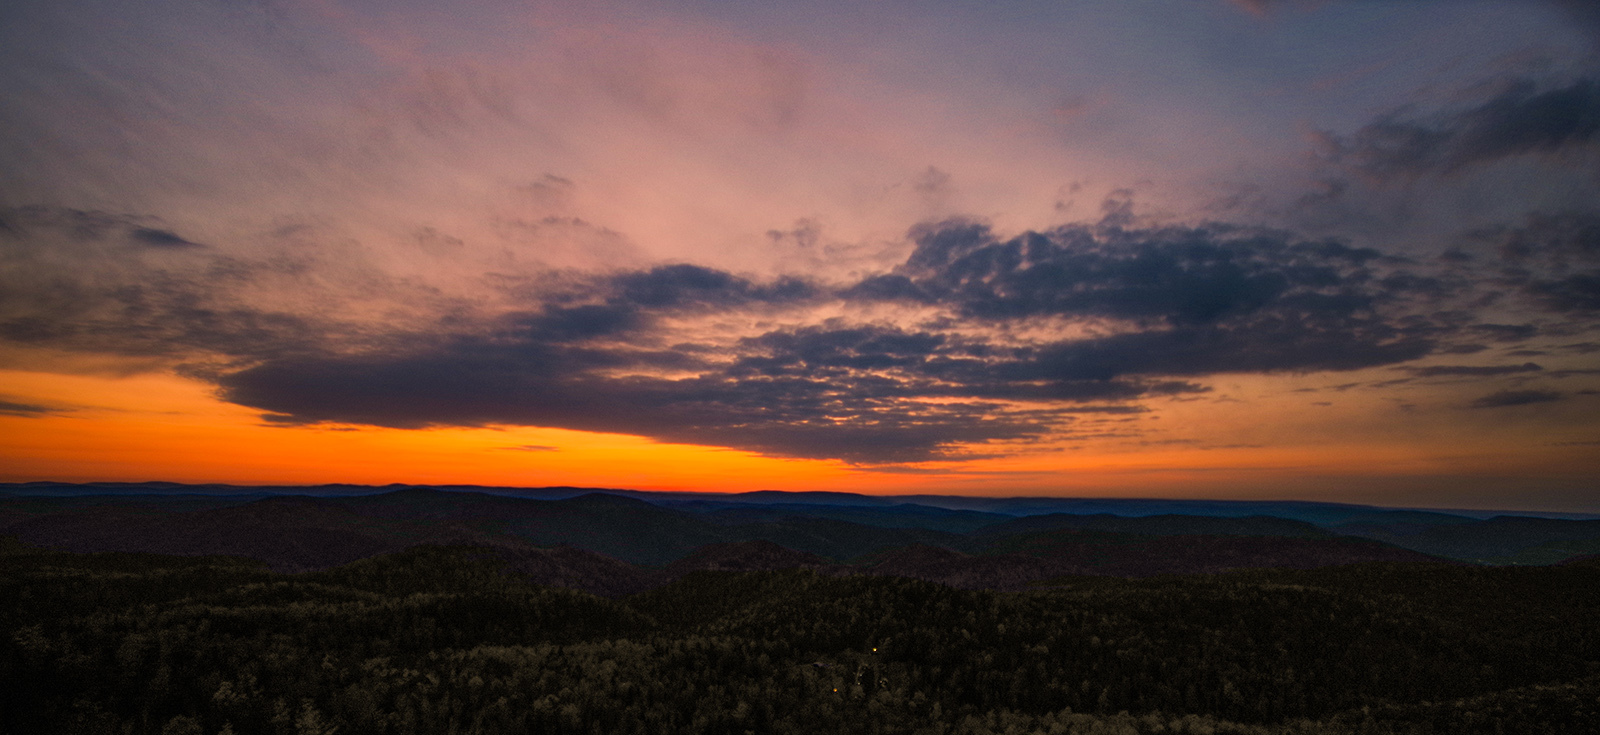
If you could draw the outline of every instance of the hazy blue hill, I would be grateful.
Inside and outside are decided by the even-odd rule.
[[[1353,516],[1341,523],[1328,527],[1330,531],[1343,535],[1377,539],[1405,546],[1403,539],[1416,536],[1436,527],[1477,523],[1481,520],[1457,515],[1422,511],[1374,511]]]
[[[1384,509],[1373,506],[1301,501],[1252,501],[1118,498],[1052,498],[1048,497],[974,498],[929,495],[925,496],[901,496],[900,502],[914,503],[1019,516],[1029,516],[1059,513],[1078,515],[1107,514],[1126,517],[1136,517],[1160,515],[1183,515],[1225,517],[1268,516],[1304,521],[1320,525],[1332,525],[1357,514]]]
[[[659,507],[645,502],[619,496],[591,494],[563,500],[544,501],[526,500],[535,512],[507,519],[504,526],[505,532],[541,545],[564,544],[616,557],[633,563],[658,566],[683,557],[704,545],[734,540],[724,528],[691,514]]]
[[[1600,553],[1600,538],[1572,539],[1553,541],[1522,549],[1512,555],[1489,560],[1494,564],[1517,565],[1545,565],[1561,563],[1571,559],[1580,558]]]
[[[74,550],[243,555],[283,570],[320,569],[421,544],[463,543],[500,548],[544,583],[618,595],[656,582],[660,568],[720,543],[761,542],[865,571],[885,561],[872,555],[918,545],[959,552],[966,556],[899,560],[912,576],[963,586],[1007,588],[1063,574],[1142,576],[1259,567],[1305,568],[1369,561],[1420,561],[1432,556],[1494,564],[1546,564],[1600,551],[1600,521],[1507,516],[1476,520],[1453,514],[1340,506],[1345,523],[1322,529],[1308,521],[1266,516],[1179,514],[1050,513],[1023,517],[877,499],[836,503],[856,497],[840,493],[802,493],[802,503],[783,493],[746,493],[739,502],[639,493],[592,492],[581,488],[550,488],[548,500],[475,490],[400,486],[358,495],[348,486],[330,486],[344,493],[324,496],[202,493],[85,495],[77,492],[0,499],[0,529],[36,546]],[[1016,509],[1016,503],[1061,503],[1072,507],[1251,508],[1267,504],[1120,500],[972,499]],[[719,563],[761,569],[782,567],[784,555],[751,551],[749,559],[729,558]],[[137,488],[189,491],[198,486],[137,483]]]
[[[602,492],[591,492],[558,501],[556,501],[570,507],[578,507],[602,510],[623,510],[637,512],[649,512],[660,508],[660,506],[641,500],[625,496]]]
[[[595,493],[640,497],[663,494],[644,491],[635,491],[623,489],[569,486],[552,486],[531,488],[470,485],[442,485],[440,486],[416,486],[451,492],[473,493],[507,497],[543,500],[560,500]]]
[[[582,509],[626,508],[636,511],[660,508],[644,501],[611,494],[588,492],[558,498],[540,499],[472,491],[449,491],[424,487],[408,487],[384,493],[337,498],[336,502],[362,515],[415,520],[504,520],[569,516]]]
[[[1168,574],[1199,574],[1251,568],[1307,569],[1370,562],[1437,562],[1441,559],[1369,539],[1335,537],[1212,535],[1205,534],[1159,535],[1087,530],[1058,530],[996,538],[985,552],[991,554],[1026,554],[1056,561],[1062,574],[1090,574],[1138,577]]]
[[[1483,563],[1511,563],[1525,558],[1527,563],[1551,563],[1564,558],[1557,555],[1563,544],[1580,543],[1568,556],[1584,553],[1584,542],[1600,540],[1600,520],[1573,520],[1508,516],[1498,516],[1487,520],[1432,525],[1421,529],[1407,528],[1402,532],[1387,528],[1358,527],[1345,530],[1353,535],[1379,540],[1425,553]],[[1534,551],[1543,547],[1544,552]]]
[[[1430,511],[1412,510],[1374,510],[1350,516],[1334,526],[1335,529],[1361,525],[1388,525],[1413,527],[1421,529],[1439,525],[1449,525],[1475,522],[1481,519],[1461,515]]]
[[[1305,537],[1311,538],[1329,537],[1333,534],[1307,522],[1266,516],[1224,517],[1185,515],[1164,515],[1125,517],[1108,514],[1082,515],[1055,513],[1014,519],[982,528],[976,535],[990,537],[1059,529],[1071,529],[1147,535],[1189,535],[1196,534],[1219,535]]]
[[[682,494],[658,494],[685,501],[705,501],[759,504],[795,504],[833,506],[855,506],[862,507],[887,506],[911,502],[902,497],[878,496],[841,492],[819,491],[778,491],[765,490],[728,494],[696,493]]]
[[[111,504],[39,517],[11,526],[7,531],[34,545],[76,551],[111,551],[193,555],[221,554],[245,556],[267,562],[274,570],[289,571],[330,567],[432,539],[442,538],[445,529],[427,528],[398,529],[373,527],[348,510],[327,500],[302,497],[275,497],[240,505],[196,511],[179,511],[150,504]]]
[[[264,495],[226,496],[192,494],[166,495],[134,494],[110,495],[26,495],[12,494],[0,499],[0,531],[28,519],[52,514],[113,506],[142,507],[148,512],[178,512],[239,505],[269,497]]]
[[[340,498],[336,502],[358,514],[366,516],[415,520],[475,520],[513,515],[526,506],[527,501],[478,493],[464,492],[449,492],[428,488],[407,488],[379,494]]]
[[[453,522],[481,536],[505,536],[545,547],[566,545],[606,555],[637,564],[661,565],[686,555],[702,545],[731,540],[724,528],[690,513],[663,508],[640,500],[606,493],[588,493],[556,500],[542,500],[475,492],[442,491],[424,488],[408,488],[388,493],[339,499],[335,502],[364,517],[419,523]]]
[[[518,541],[542,547],[569,546],[642,565],[663,566],[709,544],[763,540],[796,550],[843,560],[879,549],[919,542],[960,543],[964,536],[917,528],[883,528],[823,518],[786,517],[780,520],[729,526],[710,522],[701,515],[660,507],[638,499],[594,492],[558,500],[537,500],[477,493],[407,488],[381,494],[343,497],[274,496],[246,503],[236,498],[209,501],[203,496],[110,496],[26,499],[5,502],[30,504],[30,511],[17,516],[7,529],[29,544],[80,551],[142,551],[181,554],[240,554],[260,559],[281,570],[318,569],[421,543]]]
[[[730,524],[779,521],[791,517],[823,518],[885,528],[919,528],[957,533],[966,533],[1012,519],[1009,515],[947,509],[906,503],[888,506],[818,505],[791,503],[776,503],[764,505],[745,503],[725,503],[713,501],[699,501],[675,507],[701,513],[714,522]]]
[[[915,578],[967,589],[1017,590],[1045,580],[1072,575],[1135,577],[1215,573],[1240,569],[1267,568],[1306,569],[1372,562],[1440,562],[1437,558],[1372,540],[1336,537],[1256,536],[1182,534],[1162,535],[1074,529],[1061,529],[992,537],[977,554],[921,544],[883,551],[858,561],[858,565],[870,573]]]
[[[195,484],[153,481],[145,482],[103,482],[73,483],[41,481],[0,485],[17,495],[36,496],[72,496],[77,495],[110,496],[120,495],[141,496],[197,495],[230,496],[297,495],[332,496],[375,493],[406,486],[394,485],[381,487],[338,483],[309,486],[289,485],[261,485],[243,486],[213,483]]]
[[[645,500],[667,508],[696,503],[762,505],[784,504],[881,508],[905,504],[1015,516],[1066,513],[1084,515],[1107,513],[1120,516],[1189,515],[1226,517],[1267,516],[1306,521],[1324,526],[1363,521],[1371,515],[1410,511],[1367,505],[1306,501],[1261,501],[1130,498],[986,497],[935,495],[875,496],[841,492],[758,491],[734,493],[661,492],[570,486],[524,487],[461,485],[422,486],[394,484],[382,486],[335,484],[295,486],[245,486],[210,484],[101,482],[97,483],[30,482],[26,483],[0,483],[0,493],[28,496],[51,495],[158,495],[191,494],[233,496],[276,494],[327,496],[374,495],[411,488],[430,488],[436,490],[544,500],[559,500],[597,492]],[[1416,511],[1484,520],[1498,514],[1576,520],[1600,519],[1600,514],[1523,511],[1457,510]]]

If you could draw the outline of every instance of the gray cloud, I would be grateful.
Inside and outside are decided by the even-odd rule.
[[[223,377],[220,383],[229,401],[276,412],[288,422],[334,421],[412,428],[431,425],[520,424],[643,435],[666,441],[727,446],[777,455],[838,458],[861,462],[912,461],[939,458],[950,444],[1035,437],[1048,428],[1041,416],[1006,415],[1000,408],[979,403],[918,405],[896,380],[859,378],[846,382],[801,378],[738,379],[716,374],[677,380],[645,377],[605,378],[560,355],[531,359],[524,353],[481,345],[457,347],[424,355],[357,358],[314,358],[274,361]]]
[[[1428,354],[1442,326],[1413,318],[1404,305],[1436,296],[1441,284],[1407,272],[1402,261],[1330,241],[1299,241],[1283,233],[1221,226],[1151,229],[1072,227],[1001,240],[979,223],[952,221],[915,229],[915,250],[897,270],[830,290],[795,278],[756,281],[700,266],[678,265],[583,278],[541,307],[503,317],[491,327],[399,351],[273,359],[217,379],[227,400],[265,410],[283,422],[347,422],[394,426],[521,424],[646,435],[660,440],[726,446],[778,455],[837,458],[862,464],[963,457],[960,446],[1036,439],[1091,414],[1144,411],[1136,400],[1207,391],[1191,379],[1227,372],[1346,370],[1401,362]],[[733,314],[743,309],[800,308],[832,299],[858,303],[906,302],[949,312],[947,322],[918,329],[836,320],[770,330],[724,346],[690,343],[668,350],[650,348],[664,314]],[[990,329],[1053,317],[1107,319],[1122,325],[1109,334],[1072,339],[1002,343]],[[662,368],[690,373],[684,378],[659,377]]]
[[[161,248],[179,248],[204,247],[180,236],[170,230],[146,227],[135,227],[128,233],[131,240],[147,246]]]
[[[1600,271],[1589,273],[1575,274],[1556,279],[1535,282],[1527,285],[1527,291],[1540,299],[1554,309],[1562,311],[1600,311]]]
[[[633,434],[668,441],[738,448],[772,455],[840,459],[864,465],[969,458],[998,443],[1032,442],[1064,430],[1093,435],[1097,421],[1146,410],[1147,399],[1204,393],[1206,377],[1222,374],[1352,370],[1408,362],[1469,334],[1508,339],[1532,336],[1533,326],[1483,324],[1467,312],[1438,310],[1464,288],[1405,260],[1330,240],[1307,240],[1281,231],[1223,225],[1140,228],[1123,219],[1001,238],[980,222],[954,220],[915,227],[912,252],[891,271],[831,286],[795,277],[754,278],[689,263],[600,273],[564,273],[503,291],[503,310],[461,309],[448,299],[422,304],[417,321],[357,322],[338,311],[279,311],[238,295],[294,268],[296,285],[320,266],[313,260],[287,266],[227,256],[217,247],[130,245],[143,219],[61,210],[4,218],[14,260],[43,277],[0,296],[0,340],[79,351],[162,356],[209,363],[189,373],[214,382],[225,400],[262,410],[272,422],[365,424],[395,427],[521,425]],[[939,316],[916,326],[815,317],[816,307],[885,310],[907,307]],[[99,255],[92,277],[49,262],[52,246]],[[755,323],[777,324],[740,338],[697,335],[695,323]],[[1504,375],[1512,369],[1439,366],[1414,370],[1417,375]],[[1093,325],[1077,337],[1048,336],[1061,322]],[[362,305],[361,294],[340,294],[342,304]],[[380,290],[393,282],[365,275]]]
[[[391,277],[358,257],[290,241],[302,235],[296,227],[270,234],[280,240],[229,250],[194,243],[164,228],[155,217],[48,207],[0,208],[0,341],[49,349],[144,358],[169,366],[197,361],[221,370],[288,355],[392,348],[390,342],[416,343],[460,327],[467,302],[410,280]],[[377,321],[370,314],[379,308],[385,316]]]
[[[1473,366],[1448,365],[1401,368],[1418,377],[1461,376],[1492,376],[1543,371],[1542,366],[1529,362],[1521,365]]]
[[[638,307],[682,309],[689,308],[724,308],[755,303],[796,303],[816,297],[817,289],[811,284],[795,277],[781,277],[770,283],[760,284],[719,270],[687,264],[658,266],[646,271],[621,273],[602,282],[616,292],[609,298],[616,303],[627,303]]]
[[[1133,229],[1073,226],[1001,240],[979,223],[952,221],[915,230],[916,249],[895,274],[870,278],[845,291],[847,299],[898,300],[950,306],[969,318],[992,322],[1054,316],[1121,320],[1132,328],[1123,333],[1042,347],[1030,357],[1042,377],[1097,380],[1140,374],[1199,375],[1230,371],[1348,369],[1393,363],[1421,356],[1432,350],[1435,325],[1390,318],[1406,300],[1435,298],[1448,289],[1444,282],[1394,267],[1377,251],[1352,248],[1334,241],[1299,241],[1281,232],[1215,225],[1192,228]]]
[[[1600,133],[1600,82],[1585,78],[1552,89],[1524,79],[1508,82],[1504,91],[1472,108],[1419,117],[1406,110],[1388,114],[1347,136],[1325,136],[1326,153],[1334,161],[1379,179],[1434,174],[1451,174],[1469,166],[1520,155],[1553,153],[1592,145]]]
[[[1600,311],[1600,214],[1567,211],[1554,213],[1529,213],[1520,224],[1481,229],[1468,234],[1471,239],[1488,244],[1498,252],[1503,264],[1501,278],[1517,287],[1534,302],[1551,311],[1567,313]]]
[[[15,401],[0,398],[0,415],[5,415],[32,418],[60,413],[63,409],[37,404]]]
[[[1557,401],[1565,397],[1563,393],[1551,391],[1531,390],[1521,390],[1519,391],[1502,391],[1487,395],[1477,399],[1471,403],[1471,408],[1494,408],[1525,405]]]
[[[1518,264],[1547,261],[1564,268],[1574,262],[1600,261],[1600,215],[1588,212],[1569,212],[1551,213],[1535,212],[1527,215],[1519,225],[1490,228],[1475,231],[1468,236],[1491,243],[1505,260]]]
[[[1482,323],[1465,326],[1465,331],[1499,342],[1521,342],[1536,336],[1539,330],[1536,326],[1529,324],[1516,325],[1492,323]]]
[[[1351,248],[1336,241],[1298,241],[1281,232],[1217,225],[1147,229],[1069,226],[1046,232],[1031,232],[1002,242],[980,223],[952,221],[919,227],[913,234],[917,247],[897,273],[864,281],[848,294],[859,298],[894,298],[956,304],[966,316],[987,319],[1012,319],[1046,315],[1114,318],[1186,326],[1212,324],[1277,309],[1292,309],[1312,314],[1345,315],[1368,311],[1389,294],[1372,283],[1378,251]],[[1411,289],[1420,284],[1390,284]]]
[[[1586,29],[1589,33],[1600,33],[1600,4],[1590,0],[1542,0],[1547,4],[1566,14],[1570,19]],[[1330,0],[1227,0],[1232,4],[1253,15],[1264,16],[1281,7],[1290,6],[1311,10],[1326,4]],[[1410,1],[1420,4],[1427,0],[1388,0],[1392,2]],[[1370,2],[1370,0],[1356,0],[1360,2]]]

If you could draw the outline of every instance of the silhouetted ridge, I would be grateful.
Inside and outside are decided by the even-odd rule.
[[[236,555],[259,559],[279,571],[297,571],[330,567],[388,551],[393,551],[437,533],[443,529],[415,529],[410,542],[395,539],[393,532],[365,527],[365,521],[349,510],[325,499],[281,496],[230,507],[165,514],[146,506],[114,505],[43,516],[19,523],[8,529],[24,541],[41,546],[76,551],[119,551],[187,555]]]
[[[1222,517],[1172,514],[1134,517],[1126,517],[1107,514],[1081,515],[1055,513],[1015,519],[989,526],[978,531],[978,535],[995,536],[1060,529],[1075,529],[1147,535],[1219,535],[1309,537],[1331,537],[1335,535],[1307,522],[1266,516]]]
[[[551,501],[570,505],[597,508],[607,508],[658,509],[655,505],[645,501],[624,496],[601,492],[592,492],[586,494],[561,500]]]
[[[769,506],[697,499],[664,506],[619,493],[587,491],[570,497],[535,499],[473,490],[393,485],[377,493],[324,496],[291,495],[253,496],[196,494],[38,495],[0,500],[0,529],[31,545],[77,551],[126,551],[189,555],[230,554],[259,559],[279,570],[320,569],[421,544],[466,544],[525,549],[571,548],[633,566],[600,565],[623,580],[612,586],[591,576],[540,572],[564,585],[616,594],[636,587],[635,573],[659,580],[690,569],[755,570],[803,567],[913,576],[959,586],[1007,589],[1062,575],[1140,576],[1203,573],[1262,567],[1308,568],[1373,561],[1422,562],[1444,558],[1518,564],[1548,564],[1600,552],[1600,521],[1502,516],[1479,521],[1441,513],[1369,510],[1345,515],[1368,533],[1341,536],[1303,521],[1266,516],[1048,514],[1021,518],[882,500],[858,504],[782,503]],[[840,494],[811,494],[811,501],[840,500]],[[547,554],[535,554],[524,561],[547,566]]]
[[[607,597],[617,597],[646,590],[657,584],[653,576],[632,564],[607,556],[564,545],[546,549],[517,544],[496,544],[487,547],[511,569],[535,584],[576,589]]]
[[[1497,516],[1481,521],[1432,525],[1421,529],[1360,526],[1346,530],[1354,535],[1395,544],[1430,554],[1478,562],[1501,563],[1548,563],[1586,552],[1581,547],[1568,553],[1559,549],[1560,544],[1575,542],[1600,542],[1600,520],[1573,520],[1508,516]],[[1535,558],[1519,559],[1519,554],[1532,553]],[[1540,554],[1538,547],[1553,547]]]
[[[817,555],[789,549],[767,540],[755,540],[707,545],[696,550],[689,555],[670,564],[666,569],[668,576],[674,578],[693,571],[765,571],[795,568],[822,568],[830,563]]]
[[[1590,554],[1586,555],[1573,557],[1557,562],[1561,565],[1586,566],[1593,566],[1600,567],[1600,554]]]

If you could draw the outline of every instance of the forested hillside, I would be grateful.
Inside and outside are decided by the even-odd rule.
[[[967,590],[899,577],[819,574],[811,570],[691,572],[649,592],[611,599],[530,583],[504,556],[480,547],[422,546],[317,572],[285,575],[240,558],[45,552],[11,542],[0,556],[0,682],[6,687],[0,730],[19,733],[600,733],[1184,733],[1577,733],[1600,715],[1600,565],[1505,568],[1403,563],[1146,578],[1064,577],[1027,592]]]
[[[922,570],[917,576],[957,585],[1015,586],[1062,574],[1149,575],[1257,567],[1310,567],[1366,561],[1398,561],[1446,558],[1478,564],[1547,564],[1600,552],[1600,520],[1591,516],[1565,518],[1429,512],[1325,503],[922,496],[883,497],[827,492],[757,492],[722,495],[571,488],[497,488],[402,486],[241,487],[163,483],[0,483],[0,532],[39,546],[75,551],[125,551],[193,555],[243,555],[266,562],[277,571],[309,571],[427,543],[471,543],[523,548],[569,546],[645,567],[667,566],[708,545],[760,541],[854,565],[906,547],[929,546],[987,558]],[[992,556],[1010,554],[1012,563],[996,563]]]

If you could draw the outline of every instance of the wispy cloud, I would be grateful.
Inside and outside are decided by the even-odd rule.
[[[0,415],[14,416],[28,418],[34,418],[61,413],[70,410],[65,408],[11,400],[0,397]]]
[[[1481,397],[1472,402],[1471,408],[1496,408],[1554,402],[1566,398],[1562,392],[1535,390],[1514,390],[1498,392]]]

